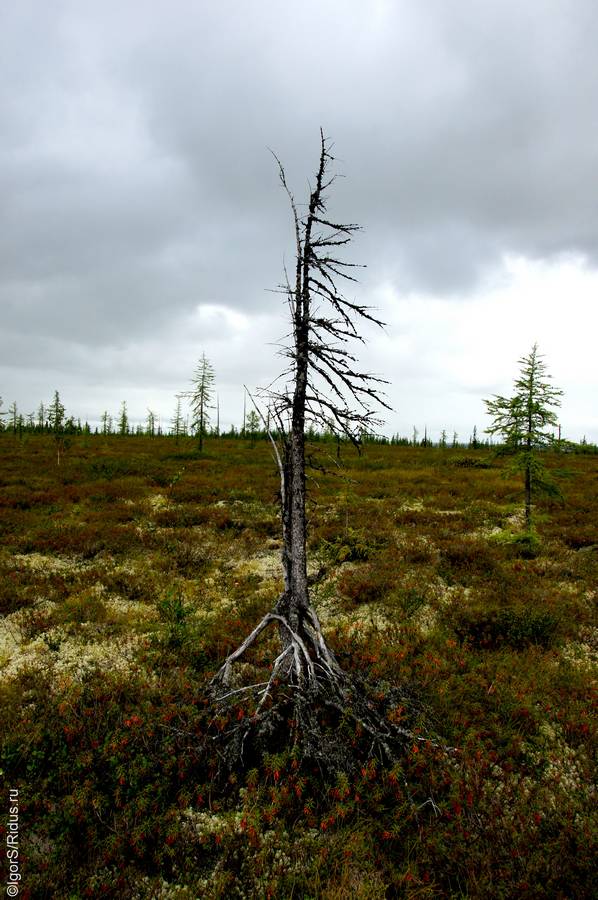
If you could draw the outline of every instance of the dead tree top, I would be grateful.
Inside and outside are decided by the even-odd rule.
[[[381,327],[385,324],[376,315],[373,308],[350,299],[339,289],[337,282],[356,283],[354,270],[360,267],[355,263],[342,259],[339,252],[361,227],[354,223],[339,223],[330,218],[327,211],[327,192],[338,176],[329,172],[335,161],[331,151],[331,143],[320,130],[321,150],[316,178],[305,214],[301,215],[295,198],[288,184],[284,167],[276,155],[280,181],[288,197],[293,216],[296,248],[296,262],[294,284],[285,269],[285,283],[278,288],[286,295],[293,329],[293,340],[280,351],[290,363],[278,380],[296,386],[298,371],[305,367],[307,375],[305,387],[305,415],[307,421],[359,444],[361,434],[372,431],[381,424],[372,407],[389,407],[379,387],[387,382],[378,376],[361,370],[351,347],[351,341],[366,343],[358,328],[360,322],[369,322]],[[266,393],[270,400],[273,417],[279,431],[284,432],[293,407],[292,391],[269,389]]]

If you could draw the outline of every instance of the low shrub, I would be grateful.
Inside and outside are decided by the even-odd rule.
[[[128,476],[147,476],[155,469],[155,465],[152,460],[145,457],[119,456],[112,456],[92,461],[88,466],[88,476],[90,479],[110,481],[117,478],[122,478]]]
[[[95,522],[79,526],[57,522],[42,526],[23,536],[20,542],[20,551],[27,553],[33,552],[74,555],[86,560],[91,559],[104,551],[117,555],[124,555],[143,548],[142,538],[134,524],[113,524],[109,521],[103,524],[98,518]]]
[[[427,592],[425,588],[406,587],[394,593],[393,597],[395,598],[400,608],[407,618],[413,615],[428,602]]]
[[[60,603],[74,591],[82,587],[82,573],[74,569],[55,570],[49,565],[32,565],[25,561],[20,562],[16,565],[4,559],[0,563],[0,614],[7,614],[30,606],[41,599]]]
[[[454,614],[452,625],[458,637],[476,647],[493,649],[505,644],[514,648],[522,648],[532,643],[547,648],[552,644],[558,624],[558,618],[550,612],[531,609],[514,607],[497,609],[477,608],[461,609]]]
[[[343,572],[338,583],[339,589],[344,596],[354,604],[374,603],[383,599],[397,585],[397,569],[391,565],[375,564],[369,563]]]
[[[449,464],[457,468],[491,469],[492,465],[489,461],[472,456],[453,457],[449,462]]]
[[[165,528],[188,528],[204,524],[208,522],[210,518],[210,512],[209,508],[192,505],[188,504],[156,511],[153,518],[157,526]]]
[[[435,547],[429,540],[420,537],[411,540],[407,543],[401,546],[401,552],[403,559],[406,563],[418,565],[423,564],[430,564],[437,561],[438,553]]]
[[[468,538],[450,538],[439,541],[440,559],[438,566],[438,574],[450,584],[456,582],[469,583],[472,579],[490,576],[496,570],[497,564],[496,551],[487,542]]]
[[[344,532],[331,540],[323,540],[320,545],[320,550],[323,556],[334,565],[346,562],[359,562],[369,560],[387,542],[367,534],[362,531],[351,528],[347,528]]]
[[[210,561],[209,556],[204,548],[196,543],[188,539],[184,540],[169,541],[164,547],[172,568],[175,569],[182,574],[196,576],[200,573],[205,571]]]
[[[105,606],[97,590],[91,589],[70,596],[58,607],[53,618],[57,621],[81,624],[85,622],[101,623],[106,621],[107,614]]]
[[[191,633],[190,617],[192,613],[192,607],[185,604],[181,595],[175,592],[170,592],[157,603],[157,607],[160,619],[165,624],[165,642],[167,647],[171,649],[178,649],[190,639]]]
[[[594,525],[579,526],[567,529],[561,532],[561,537],[564,543],[572,549],[577,550],[591,547],[598,548],[598,532]]]
[[[534,559],[540,554],[541,548],[541,542],[537,535],[533,532],[525,532],[512,535],[509,541],[508,546],[514,550],[515,555],[523,559]]]
[[[97,575],[107,592],[119,595],[129,600],[147,602],[154,602],[156,591],[155,573],[146,570],[136,571],[113,569],[97,570]]]

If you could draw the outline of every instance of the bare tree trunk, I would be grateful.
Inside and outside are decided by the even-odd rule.
[[[532,438],[533,420],[532,416],[533,404],[533,383],[535,376],[535,355],[534,353],[527,406],[527,427],[526,446],[527,454],[525,472],[525,513],[526,531],[531,532],[532,520],[531,504],[532,498]]]
[[[379,740],[390,735],[389,727],[353,689],[326,642],[315,609],[310,605],[307,553],[305,432],[307,418],[359,445],[359,436],[377,423],[368,402],[383,403],[374,385],[382,379],[358,371],[356,358],[345,347],[352,338],[362,342],[353,320],[365,319],[382,326],[367,308],[347,299],[336,289],[335,276],[354,281],[345,268],[352,265],[337,258],[336,251],[348,243],[357,225],[336,224],[327,218],[324,193],[334,180],[325,173],[332,158],[323,134],[317,172],[306,215],[301,218],[278,159],[280,178],[290,202],[294,220],[296,244],[295,281],[284,286],[291,314],[292,341],[286,350],[293,381],[292,391],[268,392],[271,405],[267,419],[260,413],[271,441],[280,476],[284,588],[272,612],[268,612],[238,648],[231,653],[211,682],[212,694],[219,703],[246,690],[259,698],[253,721],[266,721],[268,714],[267,700],[271,700],[279,682],[284,682],[283,694],[291,686],[295,725],[319,756],[318,736],[322,732],[314,709],[318,706],[343,717],[349,706],[358,725]],[[237,689],[231,682],[232,668],[271,624],[277,628],[281,646],[265,682]],[[277,439],[269,430],[270,411],[276,424]],[[233,733],[247,735],[250,723]],[[357,401],[358,411],[352,410],[349,401]],[[329,393],[321,389],[322,382]]]
[[[531,531],[532,521],[531,502],[532,498],[532,469],[531,446],[531,442],[528,437],[527,444],[527,457],[525,471],[525,516],[526,530]]]
[[[278,160],[280,179],[290,201],[295,227],[296,249],[294,286],[287,281],[285,289],[291,313],[293,340],[286,353],[291,362],[293,381],[292,395],[269,393],[277,402],[273,409],[280,442],[279,446],[270,434],[281,478],[282,558],[285,587],[273,611],[262,621],[277,623],[283,652],[275,660],[266,695],[273,677],[285,673],[297,684],[335,683],[339,689],[344,677],[323,636],[315,610],[310,606],[307,555],[305,431],[307,413],[327,429],[338,429],[358,445],[359,434],[372,419],[367,401],[382,402],[371,383],[381,380],[355,370],[356,359],[343,347],[352,338],[360,339],[353,320],[363,318],[382,325],[366,308],[346,299],[336,288],[335,276],[353,280],[345,268],[352,265],[336,258],[336,250],[348,243],[357,226],[337,224],[327,218],[324,193],[334,179],[326,174],[328,164],[333,160],[322,132],[319,163],[305,218],[300,217],[292,194],[287,185],[283,168]],[[231,666],[263,630],[258,627],[239,649],[229,657],[214,682],[226,684]],[[332,310],[328,316],[317,310],[312,312],[312,293]],[[314,384],[314,373],[332,390],[332,400]],[[359,403],[360,411],[352,413],[344,391]]]
[[[291,624],[297,627],[299,610],[306,610],[309,604],[307,579],[306,528],[306,500],[304,414],[307,364],[300,361],[294,400],[290,451],[291,455],[291,474],[290,497],[291,508],[290,523],[291,591],[291,603],[290,608]]]

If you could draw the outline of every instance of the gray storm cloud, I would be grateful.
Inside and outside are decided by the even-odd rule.
[[[138,378],[152,377],[156,335],[163,335],[162,353],[175,355],[184,325],[201,305],[239,310],[254,322],[254,340],[283,332],[284,325],[263,327],[254,316],[280,315],[278,300],[266,289],[276,287],[293,246],[289,218],[269,147],[281,157],[299,199],[305,196],[316,160],[319,125],[334,139],[340,174],[329,208],[339,217],[364,224],[350,258],[367,264],[357,291],[367,303],[381,284],[391,285],[399,297],[419,292],[457,303],[474,294],[508,254],[552,262],[574,257],[596,267],[598,230],[593,185],[598,136],[598,7],[590,0],[538,0],[526,3],[425,0],[421,2],[306,1],[114,3],[61,2],[5,4],[0,15],[0,125],[0,301],[3,321],[2,394],[19,395],[19,384],[36,385],[35,368],[70,379],[74,392],[99,367],[95,353],[112,360],[124,389],[135,384],[135,375],[119,361],[119,350],[136,347]],[[246,358],[245,380],[253,381],[252,361]],[[222,348],[221,370],[234,369]]]

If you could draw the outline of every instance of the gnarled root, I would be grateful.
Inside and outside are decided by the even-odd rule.
[[[437,743],[391,721],[387,714],[389,707],[397,704],[397,696],[387,697],[385,703],[372,699],[365,684],[358,683],[342,670],[324,637],[315,610],[310,607],[299,612],[294,626],[279,611],[279,604],[273,612],[268,613],[234,652],[227,659],[210,683],[211,698],[218,715],[228,720],[228,726],[213,736],[214,745],[226,769],[234,770],[256,762],[256,757],[291,742],[300,757],[315,764],[328,773],[353,771],[363,764],[366,757],[376,757],[384,765],[392,765],[402,756],[406,745],[416,743]],[[267,680],[239,687],[233,685],[233,668],[271,624],[278,627],[282,646],[273,663]],[[235,721],[228,713],[245,698],[251,699],[252,714]]]
[[[230,654],[210,684],[212,696],[217,700],[224,699],[231,684],[232,668],[256,641],[262,632],[271,624],[277,624],[283,649],[274,662],[269,680],[264,690],[259,690],[262,696],[267,695],[276,678],[283,676],[287,682],[301,688],[312,687],[321,681],[333,683],[337,690],[342,690],[342,684],[345,677],[332,652],[325,641],[316,612],[311,606],[297,611],[297,623],[283,614],[286,596],[284,593],[272,612],[267,613],[239,647]],[[259,686],[249,686],[248,690]]]

